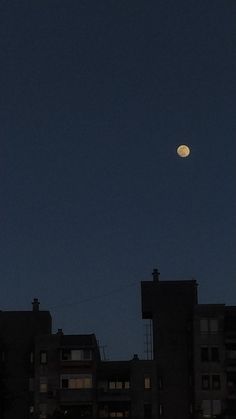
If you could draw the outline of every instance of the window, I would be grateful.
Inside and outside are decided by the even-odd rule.
[[[209,348],[207,347],[201,347],[201,361],[204,362],[210,362],[208,361],[215,362],[219,362],[219,348],[217,347],[213,347]]]
[[[211,400],[203,400],[202,403],[202,412],[203,418],[210,418],[211,416]]]
[[[103,418],[107,418],[108,416],[108,410],[107,406],[104,406],[103,408],[99,410],[99,417]]]
[[[220,375],[212,375],[212,389],[217,390],[219,390],[221,387]]]
[[[130,382],[128,381],[109,381],[109,389],[113,390],[114,389],[129,389],[130,387]]]
[[[209,354],[208,347],[202,347],[201,350],[201,361],[204,362],[208,362],[209,360]]]
[[[40,404],[39,407],[39,418],[42,419],[46,419],[47,417],[47,405],[45,404]]]
[[[47,364],[47,352],[45,351],[41,351],[40,354],[40,364]]]
[[[221,414],[221,400],[203,400],[202,403],[202,408],[203,418],[211,418],[213,414],[214,417]]]
[[[213,400],[212,403],[212,411],[213,415],[220,415],[221,413],[221,400]]]
[[[47,382],[47,377],[40,377],[40,393],[47,393],[48,389]]]
[[[219,362],[219,348],[217,347],[212,347],[211,350],[211,361],[214,362]]]
[[[87,389],[92,388],[92,375],[90,374],[82,374],[76,375],[72,374],[70,375],[62,375],[61,378],[61,388],[66,389]]]
[[[232,343],[226,346],[226,356],[228,360],[236,360],[236,344]]]
[[[86,360],[91,360],[92,358],[92,354],[91,350],[83,350],[83,359]]]
[[[209,375],[202,375],[202,390],[209,390],[210,386],[210,379]]]
[[[146,389],[150,389],[151,387],[151,382],[150,377],[145,377],[144,380],[144,388]]]
[[[106,404],[103,408],[99,410],[99,417],[102,418],[106,418],[110,417],[114,418],[121,417],[129,417],[129,410],[110,410],[110,412],[108,411],[108,407]]]
[[[218,331],[218,319],[216,318],[201,318],[200,321],[200,329],[201,333],[217,333]]]
[[[159,404],[159,416],[163,416],[163,405],[161,404]]]
[[[217,333],[218,331],[218,319],[214,318],[210,318],[212,319],[209,319],[209,329],[210,333]]]
[[[122,389],[123,385],[122,381],[110,381],[109,384],[109,389]]]
[[[63,349],[61,353],[61,360],[66,361],[76,361],[91,360],[92,358],[92,352],[91,350],[73,349]]]
[[[200,331],[203,333],[208,333],[208,319],[206,318],[201,318],[200,321]]]

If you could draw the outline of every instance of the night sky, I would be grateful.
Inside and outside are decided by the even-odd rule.
[[[1,310],[30,310],[33,297],[40,298],[41,309],[50,309],[54,319],[54,332],[61,326],[65,333],[95,333],[110,359],[128,359],[136,353],[143,357],[145,321],[141,320],[140,280],[150,280],[153,267],[159,267],[162,279],[196,279],[199,284],[199,302],[236,304],[236,163],[236,4],[235,0],[220,1],[198,0],[28,0],[1,0],[0,47],[1,113],[0,136],[0,275],[1,281],[0,306]],[[191,156],[185,159],[177,156],[176,149],[182,142],[191,148]]]

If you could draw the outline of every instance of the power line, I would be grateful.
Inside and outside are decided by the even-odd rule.
[[[56,306],[51,306],[50,309],[53,310],[57,309],[57,310],[61,309],[65,307],[70,307],[82,304],[102,298],[121,292],[125,289],[128,288],[132,287],[138,284],[137,283],[136,281],[129,284],[119,288],[109,291],[109,292],[94,296],[95,297],[88,297],[82,300],[78,300],[73,302],[68,302],[60,304],[54,305]]]

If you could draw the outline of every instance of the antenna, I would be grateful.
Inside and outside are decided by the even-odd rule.
[[[145,325],[145,337],[144,341],[146,358],[148,360],[152,360],[153,358],[153,354],[152,337],[152,320],[149,320]]]
[[[97,341],[97,345],[98,343],[99,350],[101,354],[102,361],[109,361],[109,359],[106,354],[105,348],[107,348],[107,345],[100,345],[100,343],[98,339]]]

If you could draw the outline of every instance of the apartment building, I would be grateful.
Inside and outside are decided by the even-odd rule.
[[[35,341],[34,367],[35,371],[34,384],[32,388],[34,392],[34,417],[42,419],[59,415],[72,419],[81,417],[96,418],[128,417],[149,419],[156,418],[157,409],[156,392],[156,379],[152,361],[139,360],[136,355],[131,361],[101,361],[98,347],[95,335],[64,335],[61,329],[56,335],[38,336]]]
[[[139,359],[137,355],[126,361],[102,361],[95,334],[79,335],[66,335],[60,328],[57,333],[52,333],[52,321],[49,311],[40,311],[38,299],[33,300],[32,311],[0,311],[0,419],[55,419],[102,418],[163,419],[236,419],[236,307],[223,304],[199,304],[196,280],[166,281],[160,280],[159,273],[155,268],[152,280],[141,282],[142,318],[152,320],[153,337],[152,346],[154,356],[152,360]]]
[[[155,269],[153,273],[153,281],[146,281],[141,283],[142,301],[142,315],[144,319],[151,319],[153,324],[153,348],[157,380],[162,384],[157,386],[158,390],[157,398],[160,405],[158,417],[165,419],[199,419],[205,418],[214,419],[236,419],[236,307],[223,304],[198,304],[197,285],[196,280],[174,281],[159,281],[159,272]]]
[[[158,271],[154,269],[153,276],[153,281],[146,281],[141,283],[142,299],[142,315],[144,319],[151,319],[153,324],[153,347],[154,359],[156,362],[156,373],[159,383],[157,397],[159,401],[159,416],[168,419],[189,419],[193,417],[194,413],[193,358],[193,323],[194,309],[197,304],[197,285],[195,280],[183,281],[160,281]]]
[[[97,366],[100,360],[100,355],[95,334],[83,335],[66,335],[59,329],[57,334],[38,336],[35,340],[34,365],[35,376],[34,379],[34,417],[42,419],[47,418],[52,415],[57,411],[68,417],[96,417],[96,398]]]
[[[158,402],[156,398],[156,388],[157,384],[156,379],[155,368],[153,367],[154,361],[148,360],[140,360],[136,354],[131,361],[119,361],[101,362],[98,368],[97,395],[98,417],[101,418],[121,417],[141,419],[151,419],[157,417],[158,406]]]
[[[40,334],[50,334],[52,321],[49,311],[39,311],[39,301],[35,298],[32,304],[32,311],[0,311],[0,391],[0,419],[26,419],[30,416],[30,412],[33,408],[34,400],[34,394],[29,391],[29,384],[34,376],[34,368],[32,363],[32,359],[34,348],[35,337]]]

